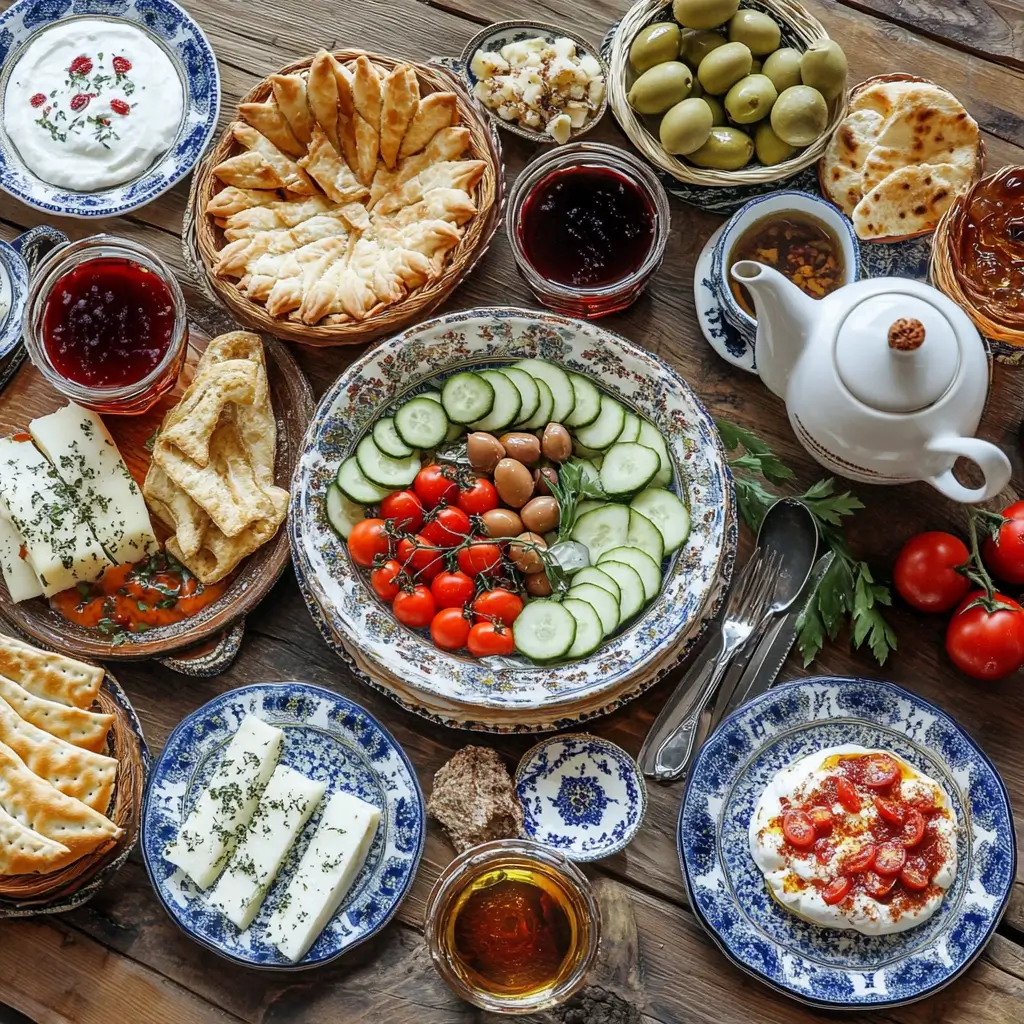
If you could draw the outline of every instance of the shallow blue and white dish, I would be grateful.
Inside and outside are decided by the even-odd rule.
[[[152,771],[143,807],[142,853],[152,883],[165,910],[191,938],[227,958],[250,966],[282,970],[304,969],[329,962],[375,934],[392,918],[413,882],[425,841],[425,813],[422,795],[412,765],[393,737],[361,706],[329,690],[297,682],[257,684],[227,692],[192,713],[175,728]],[[338,790],[351,793],[381,809],[381,821],[365,864],[337,913],[299,964],[288,962],[265,937],[265,922],[285,893],[289,881],[320,818],[316,811],[292,849],[253,924],[243,933],[210,906],[192,881],[163,857],[243,718],[250,713],[284,730],[285,740],[280,762],[328,785],[327,795]]]
[[[58,22],[77,17],[124,19],[145,32],[166,52],[178,72],[183,89],[184,109],[176,138],[168,150],[135,179],[94,192],[72,191],[47,183],[27,168],[0,122],[0,188],[34,208],[56,215],[83,218],[119,216],[144,206],[175,185],[190,172],[206,148],[216,127],[220,106],[220,78],[214,51],[197,23],[174,0],[18,0],[0,15],[0,98],[5,94],[9,77],[21,53],[37,35]]]
[[[27,266],[18,251],[7,242],[0,240],[0,360],[17,346],[21,337],[23,315],[28,293],[29,276]]]
[[[887,682],[824,677],[801,680],[772,689],[731,715],[704,745],[695,761],[679,818],[678,849],[692,908],[726,956],[743,970],[776,989],[803,1002],[827,1008],[860,1009],[900,1005],[925,997],[951,982],[973,962],[995,930],[1008,902],[1017,867],[1013,820],[1006,789],[995,768],[970,737],[942,710],[908,691]],[[919,926],[894,935],[876,936],[825,929],[799,919],[774,901],[749,851],[748,826],[757,799],[777,771],[803,756],[843,742],[891,750],[940,783],[950,795],[959,830],[957,875],[937,913]]]
[[[624,848],[639,830],[645,814],[647,797],[644,779],[635,760],[614,743],[588,734],[564,734],[541,742],[526,753],[519,764],[515,777],[516,794],[524,810],[524,831],[528,837],[577,861],[589,861],[611,856]]]

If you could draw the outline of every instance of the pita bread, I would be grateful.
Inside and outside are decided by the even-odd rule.
[[[113,715],[79,709],[35,696],[10,679],[0,675],[0,696],[26,721],[49,734],[83,749],[99,753],[106,749],[108,733],[115,719]]]
[[[871,110],[878,113],[885,119],[891,116],[898,102],[904,94],[915,90],[921,83],[901,81],[894,82],[877,82],[861,90],[855,98],[850,102],[849,111]]]
[[[69,852],[68,848],[29,829],[0,807],[0,875],[15,875],[47,872],[53,870],[52,864],[67,859]]]
[[[847,116],[833,135],[823,157],[825,186],[828,196],[849,218],[863,195],[862,182],[863,166],[884,123],[883,115],[873,110],[858,110]]]
[[[37,697],[78,708],[88,708],[95,700],[103,680],[104,671],[101,667],[89,665],[56,653],[43,651],[9,637],[0,635],[0,674],[17,683]]]
[[[858,236],[865,239],[880,238],[909,234],[933,229],[964,185],[962,169],[952,165],[936,164],[900,168],[890,175],[858,203],[852,218]]]

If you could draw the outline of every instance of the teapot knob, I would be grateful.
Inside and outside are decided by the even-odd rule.
[[[911,352],[917,350],[925,341],[925,328],[921,321],[915,318],[899,318],[891,325],[888,332],[888,344],[891,349],[901,352]]]

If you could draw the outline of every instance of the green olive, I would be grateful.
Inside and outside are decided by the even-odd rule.
[[[708,29],[714,28],[727,22],[739,9],[739,0],[674,0],[673,13],[676,20],[685,28]]]
[[[752,61],[751,70],[750,74],[760,74],[762,70],[762,61],[756,58]]]
[[[691,86],[689,97],[702,97],[704,94],[704,90],[698,78],[694,77]]]
[[[798,149],[782,141],[774,132],[769,121],[765,120],[758,124],[755,133],[755,152],[760,163],[767,166],[772,166],[788,160]]]
[[[750,124],[760,120],[769,114],[777,98],[777,92],[770,79],[761,74],[753,74],[745,77],[731,87],[724,100],[724,106],[732,121],[738,124]]]
[[[699,149],[688,155],[687,159],[696,166],[713,169],[726,170],[738,170],[745,166],[750,160],[753,154],[754,145],[749,135],[736,128],[728,127],[712,127],[708,140]]]
[[[698,68],[702,60],[713,50],[726,44],[727,40],[722,34],[710,31],[688,29],[681,32],[679,55],[694,71]]]
[[[754,55],[759,56],[770,54],[779,47],[781,38],[780,26],[768,15],[751,9],[744,9],[736,12],[729,21],[728,32],[729,41],[745,43]]]
[[[675,22],[659,22],[643,28],[634,39],[629,52],[629,62],[639,74],[662,62],[676,60],[679,50],[681,30]]]
[[[769,55],[763,62],[762,73],[771,79],[776,89],[780,93],[789,87],[801,84],[801,60],[802,54],[794,48],[784,47]]]
[[[702,98],[712,111],[712,122],[713,126],[723,126],[727,124],[727,119],[724,107],[720,99],[706,94]]]
[[[771,111],[771,126],[776,135],[784,142],[793,146],[806,146],[815,141],[824,131],[828,123],[828,106],[822,94],[815,89],[805,85],[789,87],[779,95]]]
[[[848,63],[844,51],[836,42],[830,39],[816,41],[804,53],[801,59],[800,69],[803,84],[816,89],[828,100],[835,98],[844,90],[848,68]]]
[[[689,98],[673,106],[663,117],[660,126],[660,140],[666,152],[676,155],[685,155],[693,152],[706,144],[712,129],[712,113],[710,107],[702,98]]]
[[[743,43],[728,43],[710,52],[702,61],[698,69],[698,77],[706,92],[716,95],[724,95],[732,85],[750,73],[752,57],[749,49]]]
[[[686,65],[677,61],[669,61],[654,66],[637,78],[629,92],[627,98],[631,106],[640,113],[649,115],[662,113],[687,97],[692,83],[692,73]]]

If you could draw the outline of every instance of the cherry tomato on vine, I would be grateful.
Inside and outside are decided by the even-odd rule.
[[[925,612],[939,612],[951,609],[964,597],[970,587],[969,581],[954,569],[968,562],[969,552],[962,540],[948,533],[931,531],[912,536],[903,546],[894,565],[894,583],[899,594],[912,607]]]
[[[397,556],[403,568],[411,575],[416,575],[429,584],[445,567],[443,553],[435,550],[428,540],[423,535],[417,535],[411,538],[404,538],[398,543]]]
[[[457,650],[465,646],[470,630],[470,624],[465,617],[463,609],[451,607],[438,611],[433,617],[430,624],[431,636],[435,644],[439,647],[446,650]]]
[[[370,578],[373,589],[382,600],[389,602],[393,601],[401,589],[399,578],[402,571],[400,563],[394,559],[390,559],[382,565],[371,572]]]
[[[419,532],[424,520],[424,511],[420,498],[411,490],[400,490],[388,495],[382,502],[380,507],[381,515],[385,520],[393,520],[398,531],[412,533]]]
[[[472,529],[469,517],[464,511],[456,507],[445,507],[437,510],[433,519],[424,526],[420,532],[432,545],[440,547],[453,547],[459,544],[470,534]]]
[[[390,541],[384,520],[377,518],[361,520],[353,526],[348,539],[348,549],[353,562],[364,568],[371,568],[377,556],[390,554]]]
[[[395,598],[393,604],[393,611],[398,621],[412,628],[423,628],[429,625],[436,612],[436,605],[429,589],[422,584],[418,584],[410,591],[401,591]]]
[[[498,545],[485,542],[475,542],[457,552],[457,559],[459,568],[468,575],[493,574],[499,571],[501,566],[501,552]]]
[[[945,644],[948,655],[958,669],[973,678],[985,680],[999,679],[1016,671],[1024,664],[1024,609],[1016,602],[1000,594],[995,594],[994,599],[1000,607],[991,613],[981,604],[972,605],[974,601],[985,596],[983,591],[974,591],[967,595],[954,614],[947,628]]]
[[[420,470],[414,481],[413,487],[416,494],[426,508],[433,508],[442,503],[454,504],[458,494],[458,487],[452,476],[452,472],[435,463],[427,466]]]
[[[497,492],[493,482],[481,477],[474,480],[469,486],[460,488],[456,502],[459,508],[471,515],[479,515],[498,508],[499,504]]]
[[[439,609],[457,608],[462,609],[472,600],[475,590],[474,581],[462,571],[452,572],[442,571],[433,580],[431,584],[431,592]]]
[[[1013,504],[1003,510],[1002,516],[1010,521],[1001,526],[996,541],[989,537],[984,541],[982,550],[983,560],[996,577],[1009,583],[1016,584],[1024,584],[1024,500]]]
[[[494,655],[510,655],[514,649],[514,639],[512,629],[502,625],[489,622],[479,622],[472,627],[469,633],[467,644],[470,653],[477,657],[482,657]]]
[[[473,603],[473,610],[476,614],[479,621],[494,621],[510,627],[523,609],[523,602],[517,595],[503,588],[495,588],[481,593]]]

